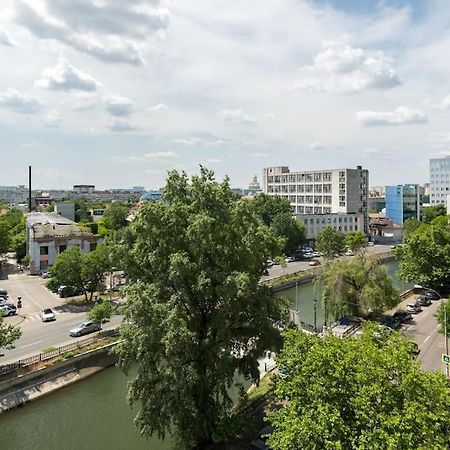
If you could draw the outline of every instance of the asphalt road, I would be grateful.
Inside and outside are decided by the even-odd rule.
[[[270,274],[267,276],[263,276],[261,280],[268,280],[280,277],[281,276],[290,274],[311,269],[309,262],[312,260],[308,260],[304,261],[298,261],[287,263],[285,267],[279,266],[281,265],[276,265],[268,269]],[[370,255],[381,254],[392,252],[390,245],[374,245],[366,248],[366,252]],[[343,256],[339,259],[347,259],[352,257]],[[323,258],[313,258],[318,260],[323,261]]]
[[[11,362],[40,352],[48,347],[64,345],[75,340],[69,336],[69,330],[83,321],[87,319],[87,314],[92,305],[73,305],[45,288],[45,280],[38,277],[18,273],[10,262],[0,278],[0,288],[7,289],[10,302],[16,304],[18,296],[22,297],[23,306],[19,315],[4,318],[5,322],[14,325],[19,325],[23,335],[15,344],[15,349],[2,351],[4,355],[0,360],[0,364]],[[56,320],[52,322],[42,322],[39,315],[40,311],[45,308],[51,308],[55,312]],[[109,329],[117,327],[120,323],[122,317],[117,315],[112,317],[109,323],[104,324],[103,329]]]

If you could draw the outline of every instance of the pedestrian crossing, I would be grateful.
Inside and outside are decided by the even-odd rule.
[[[41,322],[42,320],[39,312],[34,314],[29,314],[31,315],[25,314],[25,320],[32,322],[37,322],[35,321]],[[57,312],[54,311],[56,319],[61,316],[67,314],[69,313]]]

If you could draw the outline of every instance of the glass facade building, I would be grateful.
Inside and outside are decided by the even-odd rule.
[[[407,219],[414,218],[421,221],[422,213],[422,199],[419,185],[413,184],[405,184],[407,185],[386,186],[386,215],[387,219],[391,220],[400,225],[402,225]]]

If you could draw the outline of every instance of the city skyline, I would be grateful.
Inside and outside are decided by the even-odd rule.
[[[38,0],[30,6],[17,0],[5,0],[0,11],[0,58],[9,65],[0,75],[0,151],[8,163],[8,173],[2,173],[2,185],[26,184],[26,165],[34,167],[34,185],[50,190],[85,183],[96,184],[100,189],[141,185],[154,189],[163,186],[168,169],[185,170],[192,175],[201,163],[216,172],[219,179],[229,175],[233,186],[246,186],[255,173],[260,178],[264,167],[286,165],[298,170],[364,167],[370,171],[370,185],[421,183],[428,181],[428,160],[448,155],[450,100],[449,64],[442,56],[449,51],[446,1],[438,0],[426,2],[394,0],[379,2],[302,1],[229,3],[226,9],[219,3],[137,0],[121,4],[111,0],[95,3],[80,0],[75,8],[71,2]]]

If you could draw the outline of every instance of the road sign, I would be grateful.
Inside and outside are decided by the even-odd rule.
[[[450,355],[448,354],[442,354],[442,361],[446,364],[450,364]]]

